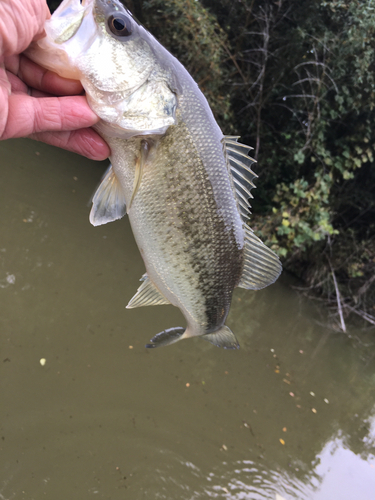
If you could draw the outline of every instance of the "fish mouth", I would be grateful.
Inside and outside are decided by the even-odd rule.
[[[33,42],[25,52],[29,58],[44,68],[54,72],[65,78],[80,79],[80,73],[72,65],[66,52],[65,47],[66,42],[70,43],[80,31],[80,28],[86,17],[86,25],[95,0],[64,0],[54,12],[50,19],[45,22],[45,36],[37,41]],[[82,42],[82,52],[85,46]]]
[[[45,29],[47,36],[51,42],[60,45],[66,42],[74,36],[78,31],[87,10],[87,5],[81,3],[80,0],[64,0],[55,11],[50,19],[45,23]]]

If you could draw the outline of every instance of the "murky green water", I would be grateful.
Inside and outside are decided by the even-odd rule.
[[[126,219],[103,227],[93,228],[88,221],[88,201],[106,166],[25,139],[0,144],[0,500],[23,499],[83,500],[92,498],[117,500],[164,499],[275,499],[277,494],[288,500],[375,500],[375,346],[372,334],[349,328],[352,338],[328,330],[324,325],[325,312],[303,299],[286,284],[286,275],[275,285],[259,292],[236,291],[228,323],[241,341],[241,351],[223,351],[197,338],[153,351],[143,347],[154,334],[168,327],[184,324],[179,312],[171,306],[125,310],[125,306],[137,289],[144,267]]]

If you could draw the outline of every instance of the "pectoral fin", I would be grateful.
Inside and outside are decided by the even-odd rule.
[[[212,333],[203,335],[201,338],[213,344],[218,347],[221,347],[225,349],[239,349],[240,347],[238,342],[233,332],[225,325],[218,330]]]
[[[92,200],[93,205],[90,214],[90,221],[92,225],[96,226],[108,223],[121,218],[126,214],[126,206],[124,194],[120,184],[117,179],[112,166],[110,166],[106,172]]]
[[[133,186],[133,190],[129,206],[129,210],[137,192],[140,186],[143,174],[144,168],[151,146],[149,142],[145,140],[141,140],[141,148],[140,155],[136,162],[135,170],[135,174]]]
[[[126,307],[127,309],[134,308],[144,306],[159,305],[166,304],[171,304],[159,291],[151,281],[145,273],[141,280],[143,281],[142,285],[138,288],[137,292],[134,296],[130,301]]]

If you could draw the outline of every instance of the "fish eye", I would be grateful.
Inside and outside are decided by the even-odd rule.
[[[132,29],[132,24],[129,18],[122,14],[116,13],[115,15],[111,15],[108,19],[108,25],[109,29],[114,35],[122,37],[126,37],[131,35],[133,30]]]

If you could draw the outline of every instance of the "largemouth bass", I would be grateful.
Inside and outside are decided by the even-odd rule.
[[[78,79],[82,82],[89,104],[101,119],[97,129],[111,148],[111,165],[94,197],[90,220],[93,225],[105,224],[128,214],[134,235],[146,267],[141,286],[128,304],[128,308],[150,305],[172,304],[181,310],[187,322],[187,327],[170,328],[154,336],[146,348],[170,344],[182,339],[199,336],[217,346],[228,348],[239,348],[238,340],[225,324],[235,287],[258,290],[274,282],[281,272],[281,264],[277,256],[261,242],[248,225],[250,193],[255,175],[251,169],[253,161],[248,155],[250,148],[238,142],[238,137],[224,136],[216,122],[205,97],[187,71],[131,14],[119,0],[64,0],[45,26],[46,37],[33,44],[27,53],[34,61],[64,77]]]

